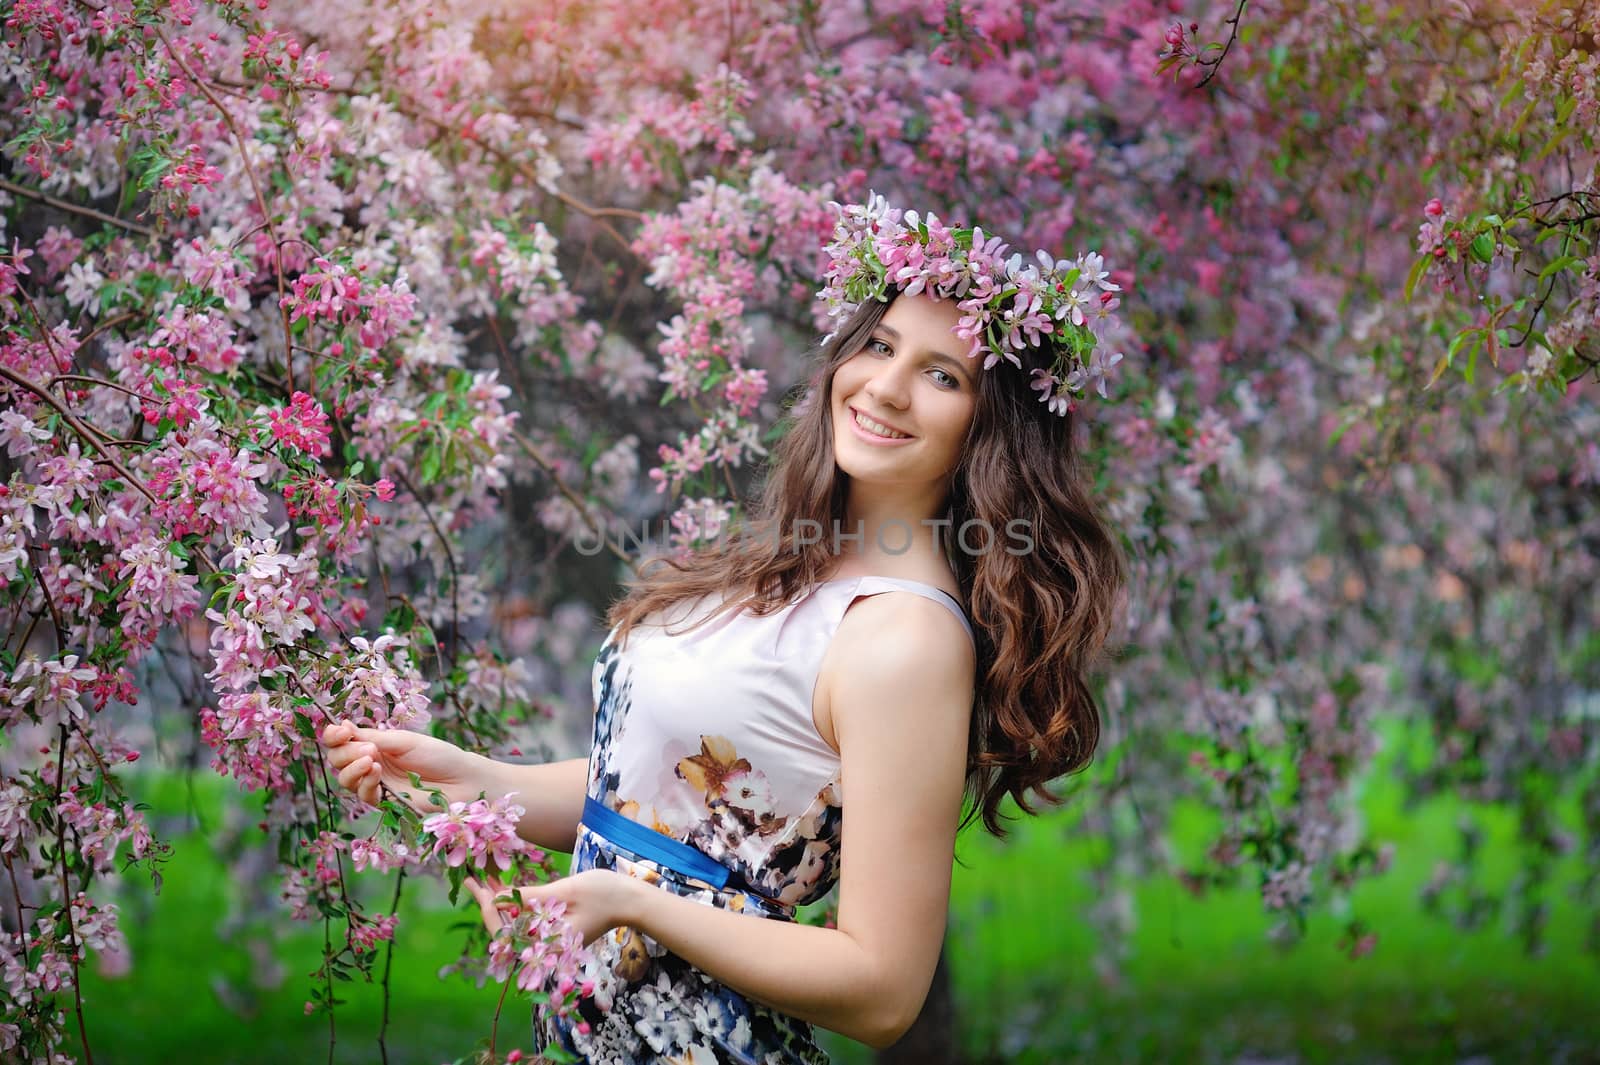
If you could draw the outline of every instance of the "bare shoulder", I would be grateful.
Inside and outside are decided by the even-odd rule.
[[[883,592],[857,601],[845,614],[823,660],[823,677],[830,693],[837,695],[845,687],[873,696],[889,692],[919,695],[938,691],[958,693],[972,689],[977,661],[972,643],[963,625],[946,607],[914,592]]]

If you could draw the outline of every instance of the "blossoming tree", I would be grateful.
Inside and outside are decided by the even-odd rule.
[[[815,297],[831,202],[885,191],[901,204],[1105,265],[1125,321],[1078,389],[1040,393],[1082,414],[1100,490],[1136,561],[1122,658],[1109,673],[1107,754],[1082,819],[1128,867],[1174,873],[1197,891],[1249,875],[1286,929],[1388,860],[1351,811],[1347,787],[1373,755],[1380,710],[1426,722],[1431,746],[1413,788],[1517,804],[1529,843],[1511,911],[1536,940],[1550,855],[1600,845],[1593,716],[1600,434],[1594,398],[1600,301],[1594,130],[1600,25],[1589,8],[1544,2],[1207,4],[896,0],[832,4],[654,2],[246,4],[233,0],[5,0],[0,392],[1,848],[7,875],[0,1051],[43,1060],[75,1029],[87,1060],[77,971],[120,937],[106,882],[165,853],[127,791],[147,719],[190,723],[216,770],[261,795],[290,914],[324,924],[327,951],[311,1002],[332,1015],[335,980],[369,970],[396,926],[348,890],[355,872],[468,867],[507,859],[506,808],[452,806],[424,824],[391,802],[375,823],[324,774],[312,737],[330,719],[417,729],[508,755],[540,710],[582,700],[585,585],[614,580],[641,520],[666,518],[665,550],[693,546],[735,518],[825,315]],[[583,991],[557,913],[522,918],[488,949],[495,976],[564,999]],[[1224,814],[1205,860],[1176,869],[1160,845],[1167,810],[1190,795]],[[1467,921],[1495,908],[1466,865],[1441,869],[1428,899]],[[148,691],[176,661],[205,671],[196,699],[156,709]],[[1582,795],[1582,839],[1557,823],[1557,798]],[[1107,868],[1101,927],[1126,920]],[[1361,954],[1379,931],[1352,916],[1347,944]],[[1600,950],[1600,882],[1583,888]]]

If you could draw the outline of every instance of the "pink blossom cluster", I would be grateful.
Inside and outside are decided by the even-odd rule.
[[[504,983],[515,975],[516,987],[525,993],[541,995],[555,1014],[564,1015],[576,1006],[578,998],[593,994],[593,984],[583,978],[584,967],[589,963],[589,954],[583,943],[581,932],[567,920],[565,903],[559,900],[538,898],[515,904],[506,915],[511,919],[490,939],[488,951],[488,973],[498,982]]]
[[[349,638],[352,651],[343,669],[342,717],[355,724],[370,727],[419,728],[430,721],[429,686],[414,666],[407,651],[409,638],[390,632],[370,640],[359,636]]]
[[[147,484],[156,501],[151,509],[171,536],[264,535],[268,531],[265,521],[270,501],[260,482],[269,471],[257,455],[228,441],[218,421],[199,412],[195,424],[183,431],[170,434],[140,464],[146,468]]]
[[[678,510],[673,513],[670,519],[672,530],[671,543],[675,550],[686,553],[698,546],[714,543],[725,528],[733,513],[733,508],[724,500],[708,498],[684,499]]]
[[[185,572],[188,561],[174,552],[170,541],[149,535],[121,551],[122,566],[117,572],[117,579],[128,582],[128,589],[120,604],[125,629],[150,636],[158,628],[173,621],[184,621],[196,612],[200,598],[197,576]]]
[[[97,874],[112,872],[120,845],[129,843],[128,857],[137,861],[145,856],[152,841],[144,815],[130,804],[113,806],[101,800],[86,804],[79,798],[80,785],[67,787],[56,807],[56,813],[76,834],[76,842],[80,853]]]
[[[210,187],[221,180],[223,175],[220,169],[206,160],[199,144],[192,143],[186,146],[183,153],[160,179],[160,187],[177,198],[186,199],[197,189]],[[190,205],[187,210],[193,216],[198,216],[200,209],[197,205]]]
[[[592,163],[612,168],[625,175],[633,186],[647,189],[667,185],[671,173],[682,166],[685,158],[701,152],[724,157],[750,142],[753,136],[744,116],[754,97],[750,83],[742,74],[721,63],[714,71],[701,78],[690,93],[658,92],[642,94],[627,114],[617,120],[598,124],[588,132],[585,154]]]
[[[289,764],[301,756],[306,741],[297,728],[295,711],[281,696],[276,700],[266,691],[226,692],[218,696],[218,708],[202,708],[200,712],[200,737],[214,751],[212,767],[225,776],[232,776],[243,788],[285,790],[292,786],[287,772]]]
[[[83,702],[91,683],[99,677],[99,670],[80,663],[79,656],[70,654],[57,659],[43,659],[27,653],[0,687],[0,696],[4,697],[0,709],[7,724],[24,719],[46,724],[69,724],[88,718],[88,709]]]
[[[0,593],[20,620],[0,684],[0,719],[6,727],[63,726],[56,747],[40,748],[41,767],[0,781],[0,816],[16,846],[44,837],[34,811],[69,822],[76,833],[61,860],[73,879],[115,876],[114,852],[142,861],[159,849],[120,786],[119,769],[140,756],[99,713],[110,701],[140,704],[152,650],[166,669],[197,644],[210,643],[207,707],[190,706],[219,771],[272,794],[262,839],[324,839],[308,789],[306,731],[336,707],[373,724],[426,722],[438,684],[405,651],[411,634],[363,630],[375,529],[383,529],[381,567],[446,566],[456,536],[494,511],[493,493],[506,485],[515,412],[491,370],[463,368],[454,308],[482,306],[465,284],[427,265],[445,260],[425,228],[404,230],[437,210],[433,189],[420,187],[409,213],[353,239],[348,229],[398,150],[412,163],[428,153],[379,141],[395,128],[329,107],[329,53],[302,48],[300,34],[262,27],[258,13],[184,1],[146,12],[114,0],[89,14],[56,5],[24,6],[8,24],[0,91],[20,97],[7,116],[7,140],[31,128],[12,160],[29,196],[106,201],[125,189],[139,202],[132,210],[63,212],[28,246],[0,228],[0,311],[9,325],[0,348],[0,444],[14,465],[0,492]],[[520,259],[501,262],[502,297],[526,303],[528,327],[592,348],[600,333],[562,283],[548,231]],[[45,998],[71,985],[81,950],[34,957],[51,976],[5,1006],[0,1031],[31,1060],[58,1057],[59,1015]],[[291,848],[289,894],[328,901],[326,876],[343,876],[336,854]],[[351,915],[351,942],[365,950],[392,934],[392,921]],[[444,461],[420,494],[397,485],[415,479],[422,442]],[[420,272],[436,309],[425,323],[402,263]],[[444,611],[478,608],[464,588],[433,591]],[[335,434],[375,470],[359,480],[346,455],[334,456]],[[486,686],[473,704],[486,716],[503,707]],[[88,949],[111,949],[86,912]],[[516,139],[486,120],[485,140],[510,145]],[[243,75],[265,80],[246,94],[226,86]],[[400,415],[389,422],[369,415],[386,402]],[[363,864],[394,869],[389,849]],[[480,217],[501,216],[503,205],[484,203]]]
[[[362,277],[363,267],[352,269],[317,256],[309,268],[296,276],[292,284],[292,293],[282,298],[282,306],[288,310],[290,323],[304,319],[338,325],[359,325],[353,335],[368,349],[379,349],[412,321],[417,304],[404,277],[375,284]]]
[[[119,926],[117,907],[111,903],[97,904],[79,892],[70,901],[65,915],[41,918],[25,931],[7,931],[0,946],[0,977],[12,1002],[25,1002],[41,993],[49,994],[74,986],[75,963],[86,949],[106,953],[118,953],[126,949],[124,936]]]
[[[740,419],[736,410],[724,408],[715,413],[696,433],[684,437],[677,446],[662,444],[657,448],[661,464],[648,472],[657,493],[669,490],[675,492],[709,467],[725,464],[732,467],[742,466],[746,461],[766,454],[757,425]]]
[[[283,448],[315,457],[325,457],[331,453],[331,433],[327,412],[313,397],[302,391],[297,391],[291,396],[289,405],[267,412],[268,429],[273,440]]]
[[[423,859],[440,859],[451,869],[467,865],[481,870],[508,869],[516,858],[525,856],[536,862],[543,860],[543,853],[521,839],[516,828],[526,809],[513,801],[514,794],[506,794],[492,800],[478,799],[467,802],[452,802],[445,812],[433,814],[423,820],[422,828],[425,838],[422,854]]]

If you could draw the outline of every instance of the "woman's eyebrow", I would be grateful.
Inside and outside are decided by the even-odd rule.
[[[930,356],[936,361],[956,369],[959,375],[971,384],[976,383],[967,366],[963,361],[942,351],[930,351]],[[885,333],[889,338],[897,342],[901,341],[902,337],[898,330],[888,324],[880,322],[875,328],[879,331]]]
[[[964,375],[966,369],[961,360],[943,352],[928,352],[934,358],[962,370]],[[898,330],[884,321],[880,321],[877,326],[878,331],[888,334],[892,341],[901,341],[902,337]]]
[[[975,387],[977,383],[965,361],[941,352],[933,352],[932,356],[934,360],[953,369],[956,375]]]

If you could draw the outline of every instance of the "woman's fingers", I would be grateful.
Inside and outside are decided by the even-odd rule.
[[[361,751],[349,745],[342,745],[337,747],[325,748],[325,758],[331,768],[336,771],[341,771],[362,755]]]
[[[355,735],[355,727],[347,722],[339,721],[325,727],[320,738],[323,745],[330,748],[348,743]]]
[[[361,736],[362,731],[373,732],[377,737],[383,734],[377,730],[362,730],[347,722],[337,722],[326,727],[320,738],[328,765],[335,770],[339,785],[355,793],[360,799],[370,805],[377,806],[381,798],[382,765],[379,759],[379,744]]]
[[[375,756],[377,752],[375,745],[368,743],[352,743],[357,731],[355,727],[346,722],[339,722],[325,728],[320,738],[326,761],[332,769],[341,773],[362,755]]]
[[[364,755],[377,763],[379,751],[377,744],[369,742],[350,742],[341,740],[335,745],[325,745],[325,756],[330,766],[337,771],[342,770]]]
[[[341,786],[352,791],[357,791],[363,779],[374,767],[374,763],[369,756],[363,755],[348,763],[338,774],[338,781]]]
[[[371,806],[377,806],[381,799],[381,772],[375,764],[362,779],[359,786],[358,795],[361,800]]]
[[[504,921],[496,903],[497,891],[481,883],[473,877],[465,877],[463,883],[478,904],[482,918],[491,935],[503,927]]]

